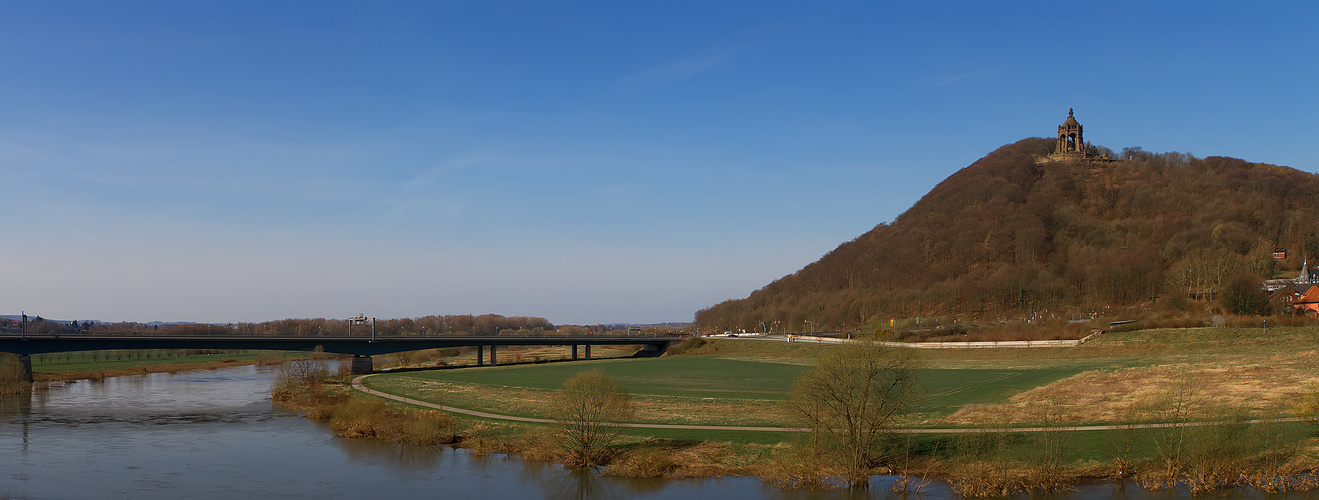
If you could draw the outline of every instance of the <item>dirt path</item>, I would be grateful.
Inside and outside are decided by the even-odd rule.
[[[1237,422],[1223,421],[1149,424],[1109,425],[1041,427],[985,428],[895,429],[891,432],[907,434],[947,434],[1008,432],[1083,431],[1165,428],[1177,426],[1195,426],[1218,425],[1233,423],[1243,423],[1254,424],[1304,421],[1304,418],[1291,417],[1289,418],[1259,419]],[[400,402],[448,412],[489,419],[535,423],[556,423],[556,420],[498,414],[435,404],[366,388],[361,381],[373,375],[356,376],[352,381],[353,388],[364,393]],[[622,423],[617,426],[632,428],[667,429],[743,431],[780,432],[808,432],[809,428],[666,424]]]

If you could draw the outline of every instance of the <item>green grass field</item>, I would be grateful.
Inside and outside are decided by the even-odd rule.
[[[979,368],[957,369],[936,368],[923,370],[920,377],[922,387],[925,397],[915,411],[923,414],[928,418],[936,418],[948,415],[969,404],[987,404],[1003,402],[1019,393],[1080,373],[1082,368],[1043,368],[993,369]]]
[[[1216,378],[1210,392],[1222,402],[1248,401],[1240,410],[1256,416],[1287,416],[1296,393],[1318,375],[1312,368],[1319,359],[1319,328],[1284,328],[1270,330],[1201,328],[1157,330],[1107,334],[1081,347],[1057,349],[981,349],[922,351],[924,397],[908,424],[924,427],[951,427],[1002,424],[991,419],[1024,415],[1019,411],[1048,398],[1065,403],[1085,394],[1103,392],[1102,401],[1072,407],[1069,423],[1080,424],[1115,422],[1113,411],[1150,396],[1179,373]],[[644,359],[624,359],[484,367],[384,374],[368,379],[368,385],[380,390],[472,409],[523,416],[544,416],[544,401],[569,377],[584,370],[599,369],[619,382],[640,403],[639,422],[750,425],[786,425],[779,404],[790,392],[795,378],[812,365],[816,357],[835,346],[742,339],[713,340],[688,351],[691,355]],[[957,413],[975,406],[975,414]]]
[[[426,380],[471,383],[532,389],[553,390],[575,374],[596,368],[611,377],[633,395],[650,395],[687,397],[780,400],[791,390],[793,380],[806,366],[789,364],[705,357],[673,357],[669,358],[631,359],[601,361],[504,366],[404,373],[387,377],[411,377]]]
[[[435,401],[436,396],[416,389],[428,382],[444,383],[447,387],[464,386],[463,397],[455,390],[446,395],[449,404],[525,416],[543,416],[536,404],[501,404],[516,399],[546,397],[572,375],[588,370],[599,370],[610,376],[635,398],[680,404],[685,400],[694,405],[709,404],[709,400],[724,401],[756,401],[762,411],[773,412],[778,402],[788,397],[796,376],[810,368],[809,364],[706,356],[684,356],[658,359],[634,359],[441,370],[378,375],[367,380],[372,388]],[[1077,368],[1011,369],[927,369],[922,372],[922,389],[925,396],[915,412],[926,418],[937,418],[950,414],[965,405],[1001,402],[1020,392],[1078,373]],[[787,424],[776,415],[763,416],[753,422],[762,425]],[[742,415],[728,420],[744,424],[750,423]],[[670,423],[690,423],[684,419],[656,421]]]

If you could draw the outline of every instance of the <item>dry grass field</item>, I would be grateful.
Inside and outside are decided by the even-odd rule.
[[[1319,379],[1319,328],[1251,329],[1200,328],[1142,331],[1106,335],[1086,346],[1054,352],[976,352],[942,353],[931,361],[944,367],[1003,366],[1071,366],[1085,369],[1076,375],[1026,390],[1000,403],[968,405],[945,419],[950,424],[1034,423],[1031,409],[1046,404],[1060,413],[1067,423],[1106,423],[1150,420],[1148,408],[1175,388],[1188,388],[1196,411],[1214,415],[1247,415],[1257,417],[1289,416]]]

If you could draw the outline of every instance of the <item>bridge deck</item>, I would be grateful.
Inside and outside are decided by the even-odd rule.
[[[243,336],[106,336],[72,334],[57,336],[30,336],[0,335],[0,352],[23,354],[94,350],[131,349],[211,349],[312,351],[319,347],[325,352],[368,356],[397,352],[436,348],[474,346],[558,345],[652,345],[662,348],[681,339],[676,336],[491,336],[487,337],[461,336],[372,337],[368,336],[336,337],[305,336],[299,337]]]

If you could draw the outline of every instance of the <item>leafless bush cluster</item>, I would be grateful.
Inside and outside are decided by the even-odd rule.
[[[330,375],[328,363],[325,359],[311,359],[287,362],[281,365],[275,379],[272,390],[272,397],[278,399],[287,398],[296,393],[307,391],[316,392]]]
[[[32,384],[23,378],[20,363],[17,355],[6,353],[0,353],[0,396],[7,395],[20,394],[32,389]]]
[[[334,407],[328,418],[330,427],[340,435],[346,437],[369,437],[394,442],[421,445],[433,445],[455,443],[458,439],[451,417],[439,412],[419,410],[395,410],[390,408],[383,399],[357,395]]]

